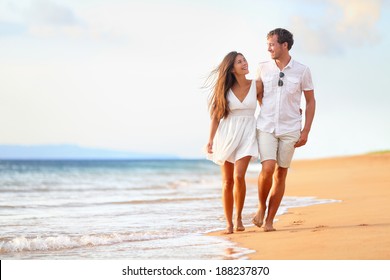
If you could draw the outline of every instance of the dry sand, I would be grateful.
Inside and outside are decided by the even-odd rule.
[[[285,196],[307,196],[325,199],[335,199],[341,202],[324,204],[300,208],[290,208],[287,214],[277,217],[278,221],[273,224],[277,231],[271,232],[265,232],[261,229],[248,224],[245,220],[247,229],[243,232],[225,235],[221,232],[210,233],[215,236],[221,236],[243,247],[255,250],[255,253],[249,254],[249,259],[260,260],[381,260],[390,260],[390,153],[382,153],[348,157],[299,161],[294,161],[289,171]],[[247,178],[248,187],[255,187],[258,178]],[[244,209],[244,211],[255,213],[256,209]]]

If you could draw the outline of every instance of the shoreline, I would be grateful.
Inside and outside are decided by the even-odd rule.
[[[245,222],[246,231],[227,235],[221,231],[213,232],[206,235],[223,237],[240,247],[246,248],[254,252],[247,255],[250,260],[390,260],[390,211],[390,203],[388,203],[390,196],[390,153],[374,154],[311,160],[297,160],[292,163],[287,179],[285,196],[312,197],[320,199],[328,199],[340,201],[336,203],[319,204],[303,207],[289,208],[287,213],[277,216],[278,221],[274,223],[276,232],[265,232],[261,229]],[[247,181],[248,187],[256,187],[257,178],[249,177]],[[255,212],[255,208],[245,210]]]

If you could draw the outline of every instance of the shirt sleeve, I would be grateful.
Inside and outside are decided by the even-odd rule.
[[[262,65],[261,62],[258,66],[257,71],[255,76],[255,80],[261,81],[261,73],[262,69]]]
[[[303,74],[302,79],[302,89],[303,91],[314,90],[314,88],[312,80],[311,72],[309,68],[307,66]]]

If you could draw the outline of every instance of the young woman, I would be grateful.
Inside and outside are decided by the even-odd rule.
[[[222,199],[227,226],[226,233],[231,234],[233,230],[240,231],[245,230],[242,220],[242,212],[244,204],[246,192],[245,174],[250,161],[258,159],[258,147],[256,137],[256,120],[254,114],[257,106],[257,102],[261,103],[263,91],[262,83],[258,81],[245,79],[248,72],[248,64],[244,56],[240,53],[234,51],[227,54],[221,63],[212,73],[216,78],[212,88],[211,96],[209,100],[209,109],[211,117],[209,140],[207,146],[208,159],[221,166],[222,182]],[[233,207],[235,204],[235,223],[233,223]]]

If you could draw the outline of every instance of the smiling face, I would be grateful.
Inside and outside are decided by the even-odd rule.
[[[274,35],[267,38],[268,50],[270,53],[272,59],[279,59],[284,53],[284,45],[287,43],[280,44],[279,42],[278,44],[278,39],[277,35]]]
[[[236,74],[237,75],[245,75],[249,73],[248,68],[248,64],[244,56],[240,54],[238,54],[235,59],[232,72]]]

